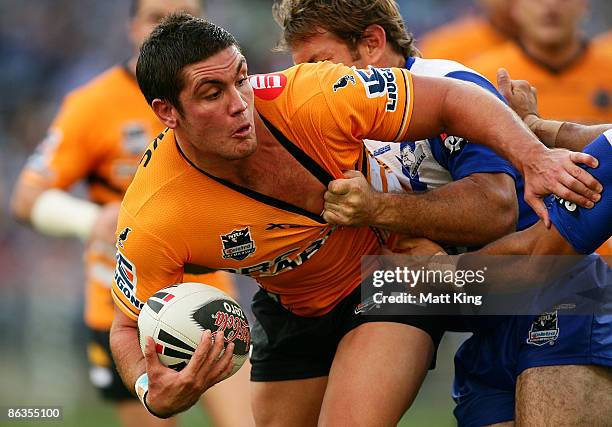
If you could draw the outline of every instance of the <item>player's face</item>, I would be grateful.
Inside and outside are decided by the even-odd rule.
[[[236,160],[252,155],[257,146],[253,116],[254,109],[253,100],[253,91],[248,80],[246,60],[236,47],[232,46],[205,60],[185,67],[183,71],[184,87],[179,96],[183,112],[178,118],[177,130],[188,139],[189,143],[194,146],[201,155],[205,155],[209,159]]]
[[[351,51],[346,43],[330,32],[320,29],[320,32],[291,46],[292,55],[294,63],[312,63],[325,60],[350,66],[355,66],[358,68],[367,68],[367,64],[363,60],[356,52]]]
[[[546,47],[561,47],[570,42],[580,34],[580,24],[586,12],[587,5],[585,0],[516,0],[514,14],[515,19],[520,28],[520,33],[525,42],[530,42]]]
[[[171,13],[176,12],[183,11],[195,16],[201,15],[202,11],[200,5],[199,0],[138,0],[137,11],[130,24],[130,37],[134,47],[138,49],[156,26],[160,23],[163,18]]]

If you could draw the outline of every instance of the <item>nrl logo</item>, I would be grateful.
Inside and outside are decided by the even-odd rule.
[[[338,92],[336,91],[340,89],[348,86],[349,82],[353,84],[354,85],[356,84],[355,79],[355,77],[351,75],[344,75],[336,81],[336,82],[333,86],[333,92]]]
[[[256,248],[255,244],[251,237],[249,227],[233,231],[227,234],[220,236],[223,246],[222,255],[224,259],[232,259],[240,261],[243,260],[255,252]]]
[[[533,345],[540,346],[547,344],[553,345],[559,336],[558,319],[557,310],[550,312],[546,312],[538,316],[533,322],[529,331],[526,342]]]

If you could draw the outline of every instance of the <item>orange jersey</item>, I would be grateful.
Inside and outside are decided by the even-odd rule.
[[[583,123],[608,123],[612,118],[612,80],[609,75],[612,68],[612,55],[602,54],[600,50],[588,45],[580,56],[561,71],[554,71],[528,56],[517,44],[510,42],[501,47],[482,55],[466,64],[482,74],[491,81],[496,81],[496,74],[499,67],[507,68],[512,79],[527,80],[537,89],[539,113],[545,118]]]
[[[90,82],[70,93],[65,99],[58,114],[50,127],[47,136],[27,163],[23,173],[23,179],[66,190],[83,179],[87,183],[90,199],[94,202],[100,204],[121,200],[134,175],[143,152],[151,140],[163,130],[163,126],[146,102],[132,73],[126,67],[116,66],[105,72]],[[91,328],[104,330],[109,328],[113,317],[113,305],[109,289],[112,282],[114,266],[114,253],[109,254],[107,248],[91,245],[86,252],[87,285],[85,307],[85,321]]]
[[[283,305],[298,315],[317,316],[327,312],[361,283],[361,255],[379,253],[379,240],[370,228],[333,227],[325,223],[322,218],[303,209],[213,177],[193,165],[181,152],[170,129],[151,145],[122,204],[118,229],[119,237],[113,298],[126,315],[135,320],[144,301],[162,287],[181,281],[185,265],[192,264],[244,274],[255,278],[264,289],[277,296]],[[342,176],[342,170],[352,169],[361,162],[364,137],[382,140],[401,140],[406,133],[412,114],[411,76],[407,70],[395,69],[354,70],[345,66],[327,63],[302,64],[279,73],[251,76],[250,82],[254,90],[256,108],[271,132],[300,163],[334,179]]]
[[[506,42],[508,38],[494,27],[485,19],[481,17],[467,17],[465,18],[451,22],[424,35],[422,39],[418,40],[417,46],[425,58],[438,59],[448,59],[463,63],[481,54],[499,46]]]

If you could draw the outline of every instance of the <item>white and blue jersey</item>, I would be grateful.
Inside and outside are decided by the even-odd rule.
[[[596,365],[612,367],[612,268],[598,255],[588,255],[579,262],[561,279],[555,281],[533,300],[533,304],[547,304],[552,297],[563,298],[568,309],[555,306],[537,316],[506,316],[487,332],[476,333],[461,346],[455,357],[456,368],[453,395],[457,405],[454,412],[460,426],[480,426],[505,422],[514,419],[516,378],[526,369],[542,366],[567,365]],[[598,168],[584,168],[603,185],[602,199],[591,209],[584,209],[552,195],[546,201],[551,221],[562,236],[580,254],[590,254],[612,235],[612,131],[608,131],[589,144],[583,151],[599,159]],[[578,304],[585,300],[593,314],[572,314],[572,306]]]
[[[595,168],[584,168],[591,174],[603,185],[602,199],[591,209],[584,209],[570,202],[551,195],[546,202],[550,217],[552,222],[559,232],[578,253],[585,254],[591,254],[606,241],[612,234],[612,198],[610,194],[612,190],[612,129],[599,136],[582,151],[595,157],[599,160],[599,166]]]
[[[433,189],[476,173],[506,173],[514,178],[519,202],[519,221],[516,227],[521,230],[533,224],[538,218],[523,200],[523,179],[509,162],[497,155],[493,150],[478,144],[470,144],[465,138],[444,134],[427,140],[393,143],[365,140],[365,144],[369,152],[367,175],[373,187],[380,191],[423,191]],[[505,100],[488,80],[474,71],[454,61],[435,59],[424,59],[411,57],[406,60],[406,66],[413,74],[434,77],[446,77],[474,83],[492,93],[500,99]]]

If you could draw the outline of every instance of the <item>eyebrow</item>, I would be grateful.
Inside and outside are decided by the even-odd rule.
[[[220,80],[216,79],[210,79],[204,78],[200,80],[199,80],[196,85],[193,92],[197,92],[202,85],[206,84],[215,84],[220,85],[224,84],[224,82]],[[234,78],[239,75],[241,71],[243,66],[246,62],[245,58],[243,57],[237,66],[235,71]]]

